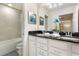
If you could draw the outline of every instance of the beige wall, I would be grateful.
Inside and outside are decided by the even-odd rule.
[[[4,40],[9,39],[16,38],[21,36],[21,29],[20,16],[19,11],[16,10],[5,6],[4,5],[0,5],[0,40]]]

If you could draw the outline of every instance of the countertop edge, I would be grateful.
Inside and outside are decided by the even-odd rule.
[[[70,40],[65,40],[54,38],[43,36],[38,36],[33,34],[29,34],[29,35],[39,37],[43,38],[47,38],[53,40],[65,41],[66,42],[75,43],[79,44],[79,42],[77,42]]]

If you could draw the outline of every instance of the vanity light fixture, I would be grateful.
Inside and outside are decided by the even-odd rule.
[[[8,6],[14,6],[12,4],[8,4]]]
[[[62,6],[64,4],[62,3],[53,3],[55,4],[49,3],[44,4],[46,5],[50,8],[54,7],[55,8],[59,6]]]

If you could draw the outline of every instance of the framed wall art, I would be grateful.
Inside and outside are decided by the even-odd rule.
[[[32,12],[28,12],[28,24],[36,24],[36,14]]]
[[[45,21],[43,17],[40,16],[39,20],[40,24],[40,25],[44,26],[44,22],[45,24],[44,20]]]

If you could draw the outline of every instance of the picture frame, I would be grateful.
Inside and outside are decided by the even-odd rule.
[[[33,12],[28,12],[28,24],[36,24],[36,14]]]
[[[40,24],[40,25],[44,26],[45,20],[44,18],[40,16],[39,20]]]

